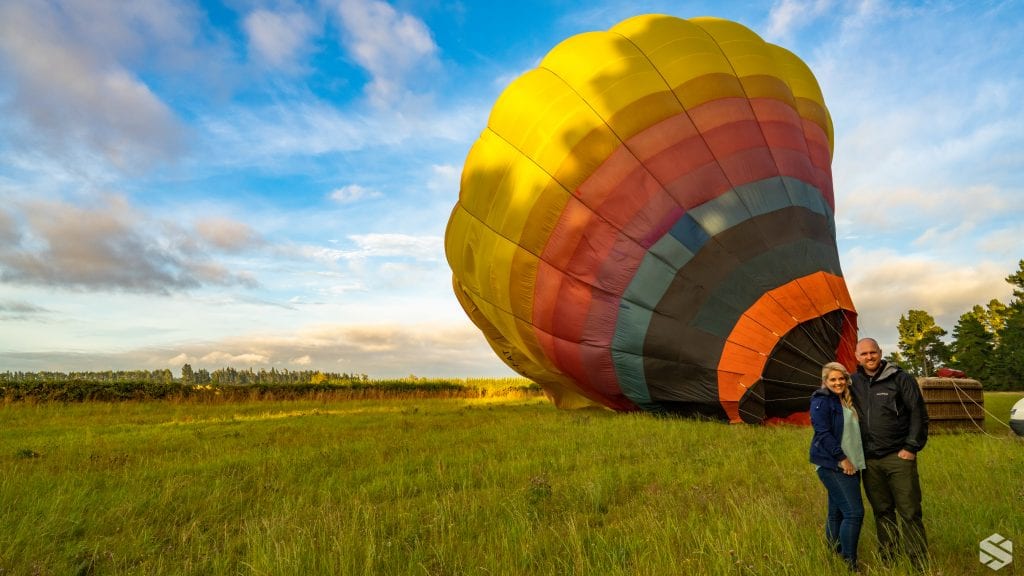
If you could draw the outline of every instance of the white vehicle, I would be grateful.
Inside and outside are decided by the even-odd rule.
[[[1024,436],[1024,397],[1011,408],[1010,415],[1010,425],[1014,432],[1018,435]]]

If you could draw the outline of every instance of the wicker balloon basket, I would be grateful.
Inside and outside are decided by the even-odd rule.
[[[985,413],[983,392],[981,383],[977,380],[966,378],[923,377],[918,379],[929,417],[929,431],[979,431],[983,430]]]

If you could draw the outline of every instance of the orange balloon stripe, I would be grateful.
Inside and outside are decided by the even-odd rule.
[[[732,422],[741,422],[739,411],[739,402],[746,391],[759,380],[769,356],[754,350],[772,350],[785,335],[800,323],[840,309],[847,312],[846,317],[852,319],[856,314],[855,310],[843,302],[842,294],[846,293],[844,280],[840,277],[822,271],[792,281],[766,293],[745,312],[729,335],[718,366],[719,372],[718,382],[720,402]],[[844,322],[844,333],[840,345],[841,350],[847,340],[850,322]],[[789,321],[783,320],[782,315],[789,315]],[[840,286],[844,288],[837,293],[834,288]],[[810,313],[808,309],[816,310],[818,314]]]

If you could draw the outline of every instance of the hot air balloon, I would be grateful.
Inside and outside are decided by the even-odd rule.
[[[843,278],[836,246],[831,161],[834,130],[819,87],[809,68],[793,53],[768,43],[743,25],[720,19],[642,15],[625,20],[609,30],[579,34],[556,45],[536,67],[512,82],[498,98],[483,132],[467,154],[459,195],[446,229],[445,247],[457,299],[496,353],[510,368],[540,384],[559,408],[598,405],[621,411],[646,410],[754,423],[805,419],[811,392],[820,385],[820,365],[833,360],[855,367],[856,313]]]

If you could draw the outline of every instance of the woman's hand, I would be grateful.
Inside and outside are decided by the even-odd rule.
[[[844,458],[839,464],[842,471],[847,475],[853,475],[857,473],[856,467],[852,463],[848,458]]]

